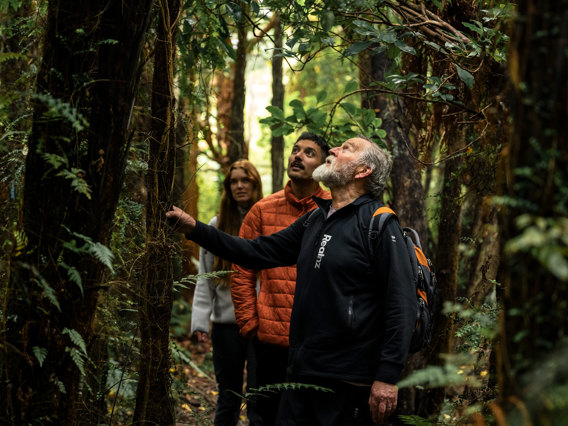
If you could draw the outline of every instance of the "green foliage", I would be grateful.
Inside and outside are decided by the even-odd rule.
[[[72,347],[67,346],[66,351],[70,356],[79,370],[82,376],[85,374],[85,361],[88,360],[88,356],[86,346],[84,341],[81,335],[75,330],[64,328],[62,335],[69,335],[70,340],[76,346]]]
[[[474,367],[471,363],[471,357],[464,354],[450,355],[452,354],[440,354],[445,361],[444,365],[440,366],[431,365],[419,370],[414,371],[408,376],[396,384],[401,388],[413,386],[430,388],[467,385],[471,387],[479,387],[482,383],[474,374]]]
[[[47,357],[48,352],[47,349],[36,346],[32,347],[32,351],[37,360],[38,360],[40,367],[44,364],[43,363]]]
[[[78,238],[63,242],[63,247],[66,249],[78,254],[88,254],[94,257],[109,269],[111,273],[114,273],[113,265],[112,263],[114,256],[111,250],[107,247],[99,242],[95,242],[88,236],[71,231],[70,229],[63,225],[63,228],[72,236]],[[83,242],[84,244],[80,246],[76,245],[78,240]]]
[[[564,217],[554,218],[540,217],[529,214],[524,214],[516,217],[516,226],[521,232],[518,236],[510,240],[506,243],[505,252],[510,255],[521,252],[529,254],[540,262],[539,263],[557,278],[563,281],[568,281],[568,218]]]
[[[79,132],[87,128],[89,124],[86,118],[74,107],[68,103],[54,97],[48,93],[37,93],[32,97],[43,103],[47,109],[43,114],[42,118],[46,121],[59,120],[66,120],[75,131]]]
[[[292,382],[287,382],[283,383],[269,384],[268,385],[250,389],[250,391],[245,394],[245,398],[249,398],[255,396],[268,397],[266,394],[275,393],[281,392],[285,390],[297,390],[306,389],[329,393],[333,393],[334,391],[328,388],[312,384]]]

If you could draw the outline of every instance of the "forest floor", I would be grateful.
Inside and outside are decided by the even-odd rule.
[[[210,342],[204,343],[193,343],[187,338],[177,340],[178,345],[191,354],[191,364],[184,363],[176,365],[174,375],[178,382],[179,393],[178,404],[176,411],[176,425],[213,425],[218,389],[212,365],[212,355]],[[246,416],[246,410],[242,410],[238,426],[249,425]]]

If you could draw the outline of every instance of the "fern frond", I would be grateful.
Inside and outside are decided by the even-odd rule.
[[[185,289],[190,288],[185,284],[195,285],[198,279],[202,278],[205,279],[217,279],[233,273],[233,271],[213,271],[208,273],[194,274],[188,275],[184,277],[179,280],[173,282],[174,289]]]
[[[42,348],[37,346],[32,347],[32,351],[39,363],[40,367],[41,367],[47,356],[48,352],[46,348]]]
[[[74,266],[70,266],[65,263],[66,262],[61,261],[60,260],[59,265],[65,269],[66,269],[69,279],[76,284],[79,288],[81,292],[81,295],[84,296],[84,291],[82,283],[82,279],[80,273]]]
[[[16,241],[16,246],[15,257],[17,257],[22,254],[28,243],[28,239],[26,233],[22,230],[18,230],[14,232],[14,236]]]
[[[301,383],[293,382],[287,382],[283,383],[270,384],[257,388],[253,388],[245,394],[245,398],[248,398],[252,396],[262,396],[267,397],[266,393],[273,393],[280,392],[284,390],[288,390],[309,389],[317,391],[335,393],[332,389],[312,384]]]
[[[80,351],[75,348],[71,348],[67,347],[66,349],[69,353],[75,364],[78,368],[82,376],[85,372],[84,369],[84,360],[83,356]]]
[[[61,312],[60,304],[59,304],[55,290],[51,287],[43,277],[38,274],[37,276],[36,274],[37,279],[35,280],[43,290],[44,296],[45,297]]]
[[[114,258],[112,251],[108,247],[98,242],[91,245],[89,252],[102,263],[113,273],[114,273],[112,262]]]
[[[64,329],[62,333],[63,334],[68,334],[71,340],[76,346],[80,348],[84,355],[87,355],[87,351],[85,343],[80,333],[79,334],[76,330],[65,328]]]

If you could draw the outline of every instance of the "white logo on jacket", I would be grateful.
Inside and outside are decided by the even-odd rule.
[[[325,234],[324,233],[318,252],[316,262],[314,266],[315,269],[319,269],[324,256],[326,243],[331,240],[332,236]]]

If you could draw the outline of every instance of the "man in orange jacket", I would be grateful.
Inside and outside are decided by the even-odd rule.
[[[259,387],[271,384],[285,382],[288,357],[290,319],[296,282],[296,266],[282,267],[259,271],[259,272],[234,265],[234,272],[231,282],[231,290],[237,323],[243,336],[253,339],[257,362],[257,383]],[[287,227],[316,206],[312,196],[329,199],[331,195],[312,179],[313,170],[324,163],[329,151],[329,147],[326,141],[316,134],[305,132],[298,139],[294,145],[288,161],[287,174],[290,179],[284,189],[262,199],[253,206],[246,216],[241,226],[239,236],[248,239],[253,239],[261,235],[269,235]],[[280,393],[268,393],[257,406],[264,425],[275,425]],[[260,281],[260,289],[257,297],[257,277]]]

